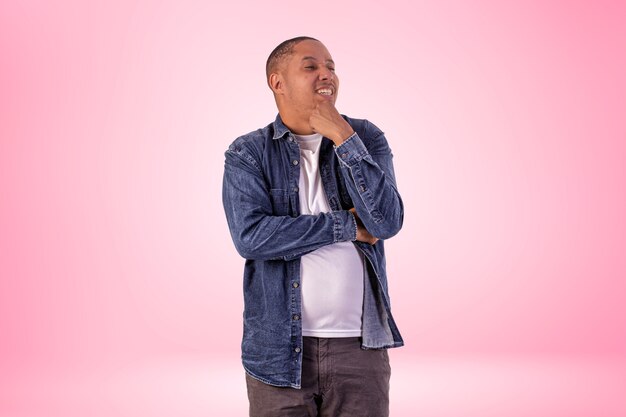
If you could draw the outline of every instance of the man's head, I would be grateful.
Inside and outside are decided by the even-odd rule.
[[[324,101],[330,101],[334,104],[338,93],[339,81],[335,73],[335,65],[329,52],[321,42],[313,38],[303,36],[284,41],[274,49],[268,58],[266,66],[267,81],[274,94],[278,109],[284,122],[291,128],[302,132],[307,131],[309,117],[318,104]]]
[[[284,60],[289,58],[293,52],[293,47],[298,43],[305,40],[319,41],[314,38],[306,36],[301,36],[293,38],[284,41],[277,46],[270,54],[267,60],[266,65],[266,76],[269,83],[269,77],[271,73],[276,71],[280,65],[284,62]]]

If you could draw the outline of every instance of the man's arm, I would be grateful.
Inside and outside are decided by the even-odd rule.
[[[340,161],[341,171],[344,176],[348,190],[360,220],[369,233],[379,239],[386,239],[392,237],[401,229],[403,221],[403,204],[397,189],[392,160],[392,154],[383,132],[371,123],[366,121],[365,133],[369,139],[367,147],[346,120],[342,118],[332,103],[325,102],[319,105],[312,115],[310,121],[312,129],[335,142],[335,151]]]
[[[387,239],[398,233],[403,223],[403,204],[396,185],[391,152],[383,133],[370,123],[369,127],[375,129],[375,138],[368,142],[367,149],[360,137],[355,133],[347,140],[340,145],[336,147],[335,151],[341,162],[341,171],[344,175],[346,186],[351,197],[359,218],[367,230],[374,236],[380,239]]]
[[[225,168],[223,182],[223,202],[230,231],[236,248],[240,255],[247,259],[263,260],[278,259],[290,260],[324,246],[338,242],[355,240],[357,235],[357,223],[354,215],[348,211],[339,211],[315,215],[285,216],[276,216],[272,214],[272,202],[262,173],[253,161],[252,157],[248,155],[241,149],[229,149],[226,153]]]

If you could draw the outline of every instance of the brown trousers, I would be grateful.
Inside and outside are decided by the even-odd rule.
[[[302,389],[275,387],[261,382],[246,374],[247,389],[250,406],[250,417],[387,417],[389,413],[389,390],[390,368],[387,350],[364,350],[360,348],[360,338],[325,338],[303,337]]]

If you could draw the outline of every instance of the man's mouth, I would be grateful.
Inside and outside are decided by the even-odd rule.
[[[321,88],[315,91],[320,95],[329,96],[330,96],[334,94],[334,93],[333,89],[329,88]]]

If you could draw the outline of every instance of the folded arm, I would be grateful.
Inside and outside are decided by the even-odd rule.
[[[278,259],[290,260],[324,246],[338,242],[356,240],[357,224],[354,215],[348,211],[338,211],[313,215],[302,215],[295,217],[273,215],[272,200],[263,174],[252,158],[241,149],[229,149],[226,153],[225,168],[223,182],[223,203],[231,235],[237,250],[241,256],[247,259],[263,260]]]
[[[355,133],[334,149],[340,161],[347,188],[352,200],[359,218],[367,230],[374,236],[380,239],[387,239],[395,235],[401,229],[403,221],[403,203],[397,188],[392,160],[392,154],[384,134],[375,126],[367,121],[366,129],[370,129],[372,139],[367,141],[367,148],[359,136]]]

